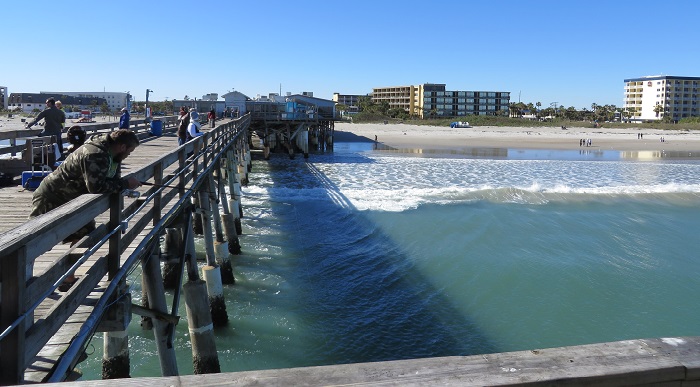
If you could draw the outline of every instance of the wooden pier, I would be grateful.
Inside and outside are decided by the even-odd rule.
[[[222,122],[214,129],[178,148],[176,135],[152,136],[142,129],[141,144],[124,163],[122,173],[146,182],[138,199],[119,195],[84,195],[44,215],[28,220],[32,192],[16,186],[2,189],[0,193],[0,281],[1,285],[0,322],[0,385],[66,380],[83,353],[83,347],[95,331],[107,332],[106,342],[123,334],[130,320],[132,312],[154,317],[157,339],[167,347],[169,338],[164,334],[177,320],[177,306],[170,308],[164,304],[162,278],[159,270],[143,269],[150,277],[150,306],[146,308],[132,307],[129,293],[125,289],[125,275],[136,265],[156,262],[160,252],[159,239],[169,229],[191,230],[191,197],[210,198],[214,174],[233,188],[240,182],[239,170],[246,172],[250,161],[248,143],[250,115],[235,120]],[[206,296],[206,288],[199,276],[193,254],[180,254],[181,266],[187,266],[187,279],[195,297]],[[98,229],[72,246],[60,242],[92,219],[98,222]],[[67,292],[56,292],[57,287],[69,272],[75,272],[80,280]],[[169,364],[161,364],[165,375],[177,375],[173,357]],[[193,242],[193,235],[184,231],[180,238],[183,243]],[[208,254],[209,265],[217,268],[213,254]],[[175,356],[164,350],[158,352],[164,357]],[[106,351],[124,344],[116,341]],[[202,340],[212,340],[207,333]],[[203,321],[201,315],[194,320]]]

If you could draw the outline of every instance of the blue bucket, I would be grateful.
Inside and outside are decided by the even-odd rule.
[[[150,126],[151,124],[151,129],[150,131],[152,135],[157,136],[162,136],[163,122],[164,121],[158,120],[152,120]]]

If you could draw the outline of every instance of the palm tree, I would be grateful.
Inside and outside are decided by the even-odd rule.
[[[655,112],[657,118],[658,118],[660,113],[664,111],[663,105],[657,103],[654,107],[653,111]]]

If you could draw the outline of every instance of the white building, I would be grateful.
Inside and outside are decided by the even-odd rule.
[[[250,98],[244,94],[237,91],[232,91],[222,95],[225,101],[225,109],[233,113],[233,117],[238,117],[244,115],[246,112],[246,101],[250,101]]]
[[[688,77],[656,75],[658,76],[647,76],[639,78],[625,79],[625,88],[624,109],[629,115],[629,120],[638,122],[660,120],[667,117],[676,122],[684,118],[700,116],[700,77]]]
[[[50,94],[55,96],[58,101],[62,95],[85,98],[104,98],[111,112],[118,112],[124,107],[128,107],[129,103],[128,101],[132,96],[127,92],[55,92],[41,91],[40,94]]]

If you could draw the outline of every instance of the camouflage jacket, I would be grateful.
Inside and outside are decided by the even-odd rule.
[[[93,136],[85,144],[69,155],[63,163],[43,180],[33,195],[44,195],[52,201],[63,204],[83,194],[91,193],[96,194],[115,192],[120,192],[128,187],[127,181],[119,177],[120,164],[113,161],[109,149],[112,141],[107,134]]]

